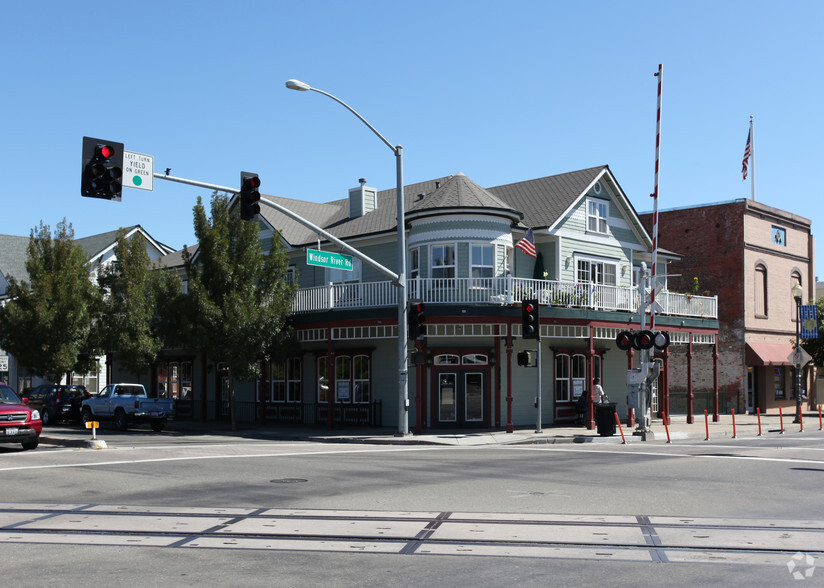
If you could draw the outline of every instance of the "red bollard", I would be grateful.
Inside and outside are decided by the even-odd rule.
[[[736,432],[735,417],[735,413],[734,409],[731,409],[732,419],[733,433],[732,438],[735,439],[736,437]]]
[[[614,415],[622,438],[622,444],[626,444],[626,442],[621,426],[620,419],[617,414],[617,411]]]
[[[783,412],[781,407],[779,407],[780,423],[780,434],[784,434],[783,419]]]
[[[800,431],[798,432],[803,432],[803,411],[799,409],[798,414],[800,427]]]
[[[706,409],[704,410],[705,418],[705,422],[706,436],[705,441],[708,441],[709,439],[708,419],[708,414]]]
[[[760,415],[760,408],[757,408],[758,431],[758,437],[762,436],[761,422]]]
[[[666,413],[662,411],[662,417],[667,437],[667,443],[671,443],[670,435],[669,432],[667,422],[668,421]]]
[[[629,408],[628,411],[628,427],[632,427],[636,426],[634,408]]]
[[[822,410],[821,405],[818,405],[819,413],[819,417],[820,425],[819,430],[824,430],[824,423],[822,420]]]

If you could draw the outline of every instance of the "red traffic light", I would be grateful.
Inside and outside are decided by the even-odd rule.
[[[259,188],[260,186],[260,178],[257,176],[252,176],[247,179],[248,185],[252,188]]]
[[[645,330],[636,334],[635,337],[634,346],[638,349],[644,350],[652,348],[654,343],[655,334],[651,331]]]
[[[114,156],[115,152],[114,148],[109,145],[103,144],[97,145],[97,155],[105,159],[108,159]]]
[[[634,338],[633,333],[629,331],[622,331],[617,335],[616,339],[616,343],[619,349],[626,351],[633,348]]]

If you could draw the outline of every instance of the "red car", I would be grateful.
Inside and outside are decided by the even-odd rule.
[[[42,428],[39,411],[26,406],[9,385],[0,383],[0,443],[21,443],[23,448],[27,450],[36,448],[39,442],[39,438]]]

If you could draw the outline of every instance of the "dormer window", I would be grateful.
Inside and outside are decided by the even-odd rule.
[[[608,231],[607,216],[608,218],[608,202],[597,199],[589,199],[587,202],[587,231],[592,232],[606,234]]]

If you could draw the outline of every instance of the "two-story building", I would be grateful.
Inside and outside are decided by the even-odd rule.
[[[627,415],[626,379],[634,357],[614,344],[618,332],[639,327],[642,298],[637,287],[642,266],[651,266],[651,238],[608,166],[603,166],[485,189],[461,173],[404,187],[408,297],[424,302],[426,336],[409,346],[421,361],[409,363],[409,429],[500,428],[564,422],[574,419],[574,401],[591,390],[593,378],[599,377],[620,415]],[[299,289],[294,301],[292,322],[298,338],[293,356],[283,364],[264,365],[261,380],[237,387],[237,418],[336,426],[344,422],[395,426],[399,418],[397,320],[397,290],[389,280],[356,257],[350,271],[307,264],[307,248],[338,252],[340,248],[265,204],[258,219],[264,251],[278,238],[287,249]],[[265,197],[307,219],[389,269],[397,266],[396,190],[375,190],[362,182],[344,198],[321,204],[273,196]],[[169,388],[168,374],[186,368],[190,410],[197,419],[228,417],[228,375],[222,365],[184,350],[169,350],[159,364],[164,382],[155,375],[150,385]],[[669,333],[672,344],[715,345],[717,298],[668,293],[663,289],[655,298],[662,309],[654,324]],[[521,338],[521,301],[536,298],[540,303],[541,342]],[[541,344],[541,367],[517,366],[517,353],[536,349]],[[536,256],[527,255],[515,245],[533,230]],[[661,393],[665,396],[669,366],[662,356]],[[538,368],[541,372],[541,415],[536,410]],[[658,263],[663,266],[678,255],[660,250]],[[166,266],[179,266],[179,252],[162,260]],[[591,408],[587,425],[593,426]]]

